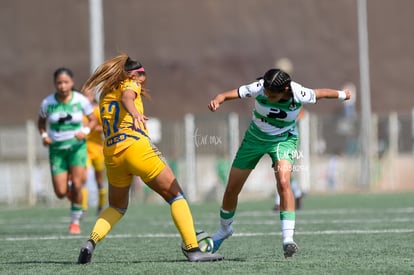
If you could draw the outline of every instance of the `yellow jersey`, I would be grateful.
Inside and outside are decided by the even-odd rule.
[[[144,113],[143,103],[141,97],[141,85],[130,79],[126,79],[118,87],[114,88],[100,99],[99,106],[105,139],[104,144],[104,155],[114,155],[124,150],[134,143],[133,142],[142,138],[147,138],[147,131],[139,129],[134,129],[133,124],[133,118],[124,107],[121,101],[123,91],[128,90],[134,91],[137,95],[134,101],[134,105],[140,114]]]

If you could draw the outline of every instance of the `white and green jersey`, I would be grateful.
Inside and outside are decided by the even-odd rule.
[[[253,115],[252,122],[248,130],[253,135],[262,140],[272,140],[289,133],[294,135],[298,135],[296,124],[297,117],[303,104],[312,103],[316,103],[316,96],[314,90],[305,87],[295,82],[291,81],[291,88],[293,95],[291,99],[281,102],[270,102],[264,93],[263,79],[250,84],[241,86],[238,90],[239,98],[251,97],[255,97],[255,107],[253,111]]]
[[[73,145],[81,142],[75,138],[75,134],[81,130],[83,126],[83,115],[90,115],[93,111],[93,107],[87,98],[78,92],[73,91],[70,99],[67,103],[63,103],[58,100],[55,93],[48,96],[43,100],[40,107],[39,116],[42,118],[47,119],[48,123],[48,133],[53,142],[50,146],[57,149],[64,149],[69,148]]]

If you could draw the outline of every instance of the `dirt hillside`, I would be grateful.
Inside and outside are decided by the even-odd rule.
[[[120,1],[104,1],[105,55],[109,57],[123,51],[140,60],[147,69],[153,101],[146,103],[146,111],[150,116],[165,117],[182,117],[186,112],[207,113],[207,103],[215,94],[253,81],[282,58],[289,58],[293,65],[293,78],[307,87],[324,87],[341,88],[344,83],[351,81],[359,86],[357,18],[356,1],[342,0],[267,0],[253,1],[247,0],[207,1],[180,0],[170,1],[158,0],[146,1],[124,0]],[[0,2],[0,39],[1,123],[16,123],[31,118],[36,119],[41,99],[53,91],[52,74],[57,67],[64,66],[71,68],[75,73],[75,80],[79,88],[89,75],[89,56],[88,1],[40,0],[36,1],[16,0]],[[414,45],[414,0],[376,0],[368,1],[368,18],[372,105],[374,112],[388,112],[394,110],[408,112],[413,107]],[[311,107],[312,111],[324,113],[338,113],[342,107],[338,101],[332,104],[321,103]],[[220,111],[250,112],[251,102],[247,100],[239,103],[231,102]]]

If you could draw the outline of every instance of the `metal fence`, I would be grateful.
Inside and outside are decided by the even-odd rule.
[[[371,157],[371,182],[361,182],[361,174],[364,168],[362,164],[359,132],[362,126],[357,119],[346,119],[342,117],[322,116],[308,113],[299,123],[301,141],[294,168],[294,173],[305,192],[346,192],[363,189],[367,191],[414,190],[413,134],[414,130],[413,114],[407,113],[380,115],[373,115]],[[197,116],[190,114],[179,120],[161,120],[160,139],[157,145],[174,171],[188,198],[192,201],[219,200],[223,192],[232,160],[250,121],[250,115],[240,116],[234,113],[209,116]],[[48,150],[42,145],[34,121],[29,121],[24,125],[0,125],[0,204],[14,205],[43,203],[52,204],[59,203],[53,193],[48,161]],[[256,197],[272,197],[275,192],[275,181],[270,159],[265,155],[250,176],[241,194],[241,199]],[[142,194],[135,192],[135,196],[142,199]]]

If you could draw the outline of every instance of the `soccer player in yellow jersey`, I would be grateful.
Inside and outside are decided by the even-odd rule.
[[[87,90],[83,93],[89,100],[93,107],[93,112],[97,118],[98,123],[91,131],[88,135],[86,139],[87,143],[88,161],[88,170],[93,168],[94,176],[94,180],[96,181],[98,192],[98,201],[97,212],[99,216],[107,200],[107,192],[104,183],[104,170],[105,168],[103,150],[103,131],[102,122],[100,116],[99,107],[95,99],[93,90]],[[87,186],[84,186],[82,191],[83,193],[83,211],[86,212],[88,208],[88,190]]]
[[[224,259],[221,255],[201,252],[197,242],[192,215],[182,190],[177,181],[172,171],[163,158],[161,154],[148,137],[145,122],[149,119],[145,116],[141,96],[147,95],[143,88],[146,78],[145,70],[140,63],[132,59],[125,54],[121,54],[100,65],[90,78],[86,82],[82,90],[93,89],[100,89],[99,105],[105,139],[104,144],[104,155],[108,184],[109,206],[103,210],[97,220],[88,240],[82,247],[77,262],[81,264],[89,263],[96,245],[100,241],[106,236],[114,225],[120,220],[127,210],[129,199],[129,191],[133,176],[139,176],[147,185],[161,196],[170,204],[171,215],[186,247],[188,260],[192,262],[205,261],[216,261]]]

